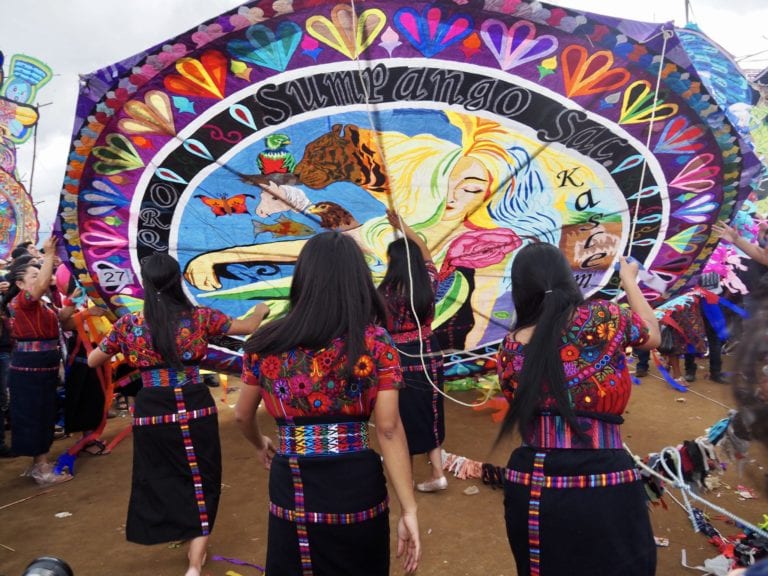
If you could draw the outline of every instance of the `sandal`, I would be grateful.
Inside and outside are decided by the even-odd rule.
[[[94,456],[108,454],[107,445],[102,441],[97,439],[91,441],[82,448],[81,451]]]

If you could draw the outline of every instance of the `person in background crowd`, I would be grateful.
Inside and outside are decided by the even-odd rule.
[[[435,295],[438,285],[438,274],[426,244],[394,211],[386,211],[390,225],[397,230],[401,229],[405,237],[392,242],[387,249],[388,262],[387,271],[378,289],[388,307],[387,328],[400,354],[404,385],[399,392],[399,409],[411,455],[427,453],[431,464],[431,479],[415,485],[420,492],[433,492],[446,489],[448,484],[442,469],[442,445],[445,437],[444,402],[441,392],[443,383],[443,357],[436,337],[432,332],[431,324],[435,308]]]
[[[11,358],[9,381],[11,399],[10,406],[12,417],[12,449],[17,455],[33,457],[32,466],[24,473],[40,484],[47,484],[70,480],[72,476],[64,472],[56,474],[53,464],[48,462],[48,453],[53,442],[57,400],[56,389],[59,384],[59,374],[61,355],[59,339],[60,329],[59,321],[66,321],[74,311],[73,307],[64,308],[57,312],[45,298],[52,276],[56,238],[52,237],[45,241],[46,255],[40,268],[31,256],[23,256],[16,259],[10,268],[8,277],[11,285],[7,294],[5,306],[11,321],[11,334],[16,342]]]

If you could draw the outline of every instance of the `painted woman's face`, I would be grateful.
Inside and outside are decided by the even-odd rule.
[[[443,216],[444,220],[464,219],[480,207],[486,198],[490,183],[489,174],[485,167],[476,158],[464,157],[455,166],[449,177],[449,186],[445,212]]]

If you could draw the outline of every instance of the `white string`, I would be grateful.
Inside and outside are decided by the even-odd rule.
[[[693,515],[693,510],[689,498],[697,501],[732,520],[738,526],[746,528],[764,538],[768,539],[768,532],[739,517],[725,509],[712,503],[698,495],[683,478],[681,457],[678,450],[673,447],[665,447],[660,453],[660,464],[671,477],[666,477],[645,464],[640,457],[634,454],[625,442],[623,447],[633,458],[637,466],[653,476],[671,486],[680,490],[685,504],[684,506],[690,518],[695,532],[699,531]],[[665,455],[669,455],[674,464],[675,470],[671,470],[665,460]]]
[[[417,326],[419,346],[419,356],[424,374],[433,389],[445,398],[460,405],[468,407],[477,407],[486,404],[490,399],[490,394],[482,402],[472,403],[463,402],[449,395],[439,388],[432,379],[425,361],[423,330],[420,320],[415,309],[411,263],[411,258],[409,243],[406,238],[405,245],[409,279],[409,296],[411,311]],[[375,132],[375,123],[372,115],[368,89],[364,77],[360,58],[357,52],[357,43],[355,43],[355,58],[365,98],[366,110],[371,128]],[[355,0],[349,0],[352,12],[352,31],[356,38],[358,22]],[[403,230],[403,220],[394,202],[394,198],[390,190],[388,197],[391,206],[397,215],[401,230]],[[376,144],[379,149],[379,153],[383,160],[385,156],[383,148],[377,138]]]
[[[662,29],[663,41],[659,64],[659,68],[657,76],[652,110],[645,147],[646,153],[649,150],[655,121],[662,74],[668,39],[672,37],[674,33],[670,30]],[[627,251],[627,255],[631,255],[632,246],[639,212],[639,206],[642,194],[647,165],[647,158],[644,153],[642,168],[631,226]]]

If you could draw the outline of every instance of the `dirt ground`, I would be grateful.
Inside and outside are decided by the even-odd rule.
[[[146,547],[125,542],[124,527],[130,482],[132,446],[130,436],[110,454],[99,456],[81,455],[76,461],[74,481],[45,490],[20,475],[29,463],[27,458],[0,460],[0,576],[20,576],[30,561],[40,555],[53,555],[67,560],[77,576],[127,575],[180,576],[185,570],[185,546],[162,545]],[[440,494],[417,494],[423,549],[420,576],[455,575],[514,576],[514,562],[506,540],[502,511],[502,493],[474,481],[449,478],[449,488]],[[266,546],[267,472],[256,463],[251,446],[239,435],[232,413],[240,381],[230,377],[226,399],[221,388],[212,389],[219,403],[223,450],[223,494],[216,526],[210,541],[209,558],[218,555],[263,566]],[[730,387],[709,382],[701,376],[688,393],[677,392],[652,374],[635,387],[623,430],[625,441],[635,453],[644,455],[698,436],[728,412],[726,407],[732,405]],[[668,498],[669,509],[652,508],[652,520],[656,536],[669,538],[669,546],[658,548],[658,575],[697,574],[681,566],[681,550],[686,549],[689,565],[699,565],[719,552],[703,536],[694,532],[683,510]],[[760,522],[767,511],[764,466],[768,464],[768,453],[760,446],[752,446],[739,478],[736,465],[730,465],[722,479],[726,485],[705,497],[750,522]],[[447,401],[446,406],[447,430],[446,451],[503,466],[515,442],[511,441],[490,452],[497,428],[487,411],[476,411]],[[203,574],[212,576],[259,576],[258,569],[209,560]],[[103,437],[108,441],[129,424],[127,417],[111,419]],[[737,484],[756,489],[756,500],[741,500],[734,492]],[[56,456],[74,443],[74,438],[55,441],[52,453]],[[416,480],[423,479],[429,470],[425,460],[416,458]],[[274,432],[274,424],[265,412],[260,412],[261,423],[268,434]],[[712,523],[726,535],[736,534],[736,529],[716,519]],[[477,398],[477,392],[460,392],[453,396],[470,403]],[[466,496],[464,490],[475,484],[480,493]],[[392,574],[402,574],[399,565],[393,562]],[[71,514],[60,518],[55,515],[65,512]],[[707,374],[706,365],[698,373]]]

